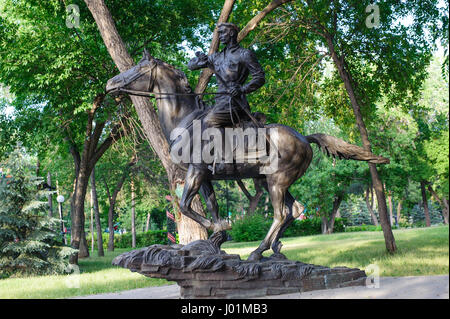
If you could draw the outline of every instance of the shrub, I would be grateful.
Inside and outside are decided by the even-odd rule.
[[[137,233],[136,236],[136,247],[145,247],[150,246],[154,244],[167,244],[167,231],[163,230],[152,230],[147,232]],[[132,233],[124,233],[126,234],[117,235],[117,233],[114,237],[114,242],[115,248],[127,248],[132,247]]]
[[[269,229],[272,222],[272,218],[266,219],[262,214],[253,214],[255,215],[245,216],[244,218],[236,220],[233,224],[231,229],[230,234],[233,240],[239,242],[244,242],[262,240],[265,236]]]
[[[291,225],[285,232],[283,237],[293,237],[315,235],[323,233],[321,228],[322,222],[320,217],[316,217],[314,218],[308,218],[304,220],[295,220]],[[335,220],[333,232],[344,232],[346,218],[336,218]]]
[[[239,242],[253,241],[262,240],[269,230],[272,223],[272,218],[265,218],[261,214],[256,214],[251,216],[247,216],[240,220],[237,220],[233,225],[230,234],[233,240]],[[304,220],[294,220],[292,224],[287,228],[282,237],[290,237],[305,236],[321,234],[321,218],[309,218]],[[334,228],[334,232],[343,232],[345,228],[344,224],[346,219],[342,218],[336,218]]]
[[[381,225],[376,226],[374,225],[368,225],[362,224],[364,225],[354,226],[349,226],[345,228],[345,232],[350,232],[367,231],[382,231],[382,229]],[[392,229],[396,229],[397,228],[394,224],[392,227]]]

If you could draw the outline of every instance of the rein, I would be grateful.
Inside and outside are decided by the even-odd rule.
[[[229,93],[223,92],[214,92],[194,93],[181,93],[163,92],[157,93],[159,92],[151,92],[132,90],[126,89],[122,89],[122,88],[117,91],[133,95],[153,98],[157,98],[158,97],[152,95],[161,95],[182,96],[195,96],[214,95],[229,95]]]

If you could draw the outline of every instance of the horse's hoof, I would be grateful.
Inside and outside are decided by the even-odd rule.
[[[257,251],[253,251],[250,255],[248,259],[246,260],[248,261],[257,262],[261,260],[262,258],[262,253],[261,253]]]
[[[283,254],[279,252],[277,252],[273,254],[268,258],[275,260],[287,260],[288,258]]]

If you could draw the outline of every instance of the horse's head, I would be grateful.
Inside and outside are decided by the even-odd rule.
[[[106,87],[106,92],[114,95],[119,94],[121,90],[129,90],[150,92],[153,86],[152,75],[154,69],[156,65],[156,60],[149,54],[147,50],[145,50],[142,58],[138,64],[108,80]]]

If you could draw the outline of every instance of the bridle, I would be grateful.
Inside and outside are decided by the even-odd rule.
[[[127,82],[123,86],[123,87],[118,89],[118,92],[130,94],[131,95],[147,97],[158,99],[157,95],[180,96],[194,96],[217,95],[230,95],[226,92],[219,92],[187,93],[165,92],[152,92],[155,84],[156,76],[156,70],[157,63],[154,63],[152,66],[141,72],[137,75],[131,78],[127,79]],[[144,91],[132,90],[123,88],[141,77],[151,71],[151,77],[150,75],[148,86],[148,90]]]
[[[160,99],[162,97],[157,97],[157,95],[175,96],[195,96],[196,98],[197,108],[204,109],[203,102],[199,98],[199,96],[212,95],[226,95],[230,96],[229,106],[231,121],[235,124],[233,120],[231,103],[232,97],[228,92],[219,92],[189,93],[163,92],[151,92],[154,87],[156,79],[156,72],[153,72],[157,65],[157,63],[153,63],[151,67],[135,76],[129,79],[127,79],[127,83],[122,86],[128,85],[145,74],[151,71],[151,74],[148,85],[148,91],[131,90],[123,88],[119,88],[118,91],[132,95],[139,96],[147,97],[156,99]],[[262,126],[245,107],[238,99],[236,101],[239,106],[246,114],[251,120],[256,127],[262,127]],[[266,134],[264,134],[269,144],[273,144],[272,143]],[[217,74],[216,75],[223,83],[227,83]]]

